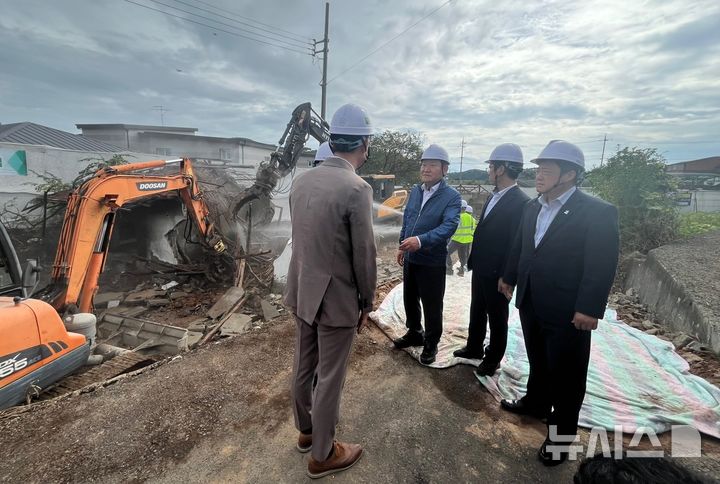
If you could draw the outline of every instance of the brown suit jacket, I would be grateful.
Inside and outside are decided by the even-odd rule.
[[[349,327],[357,325],[361,309],[371,310],[376,287],[376,249],[372,221],[372,188],[356,174],[352,166],[345,160],[337,157],[330,157],[318,167],[308,171],[294,180],[289,197],[292,229],[292,256],[288,272],[284,303],[297,317],[310,324],[314,322],[331,327]]]

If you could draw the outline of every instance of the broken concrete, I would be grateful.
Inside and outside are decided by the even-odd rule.
[[[193,347],[201,340],[203,336],[203,332],[193,331],[188,331],[187,336],[187,343],[188,347],[192,348]]]
[[[164,298],[155,298],[153,299],[147,300],[146,303],[149,307],[159,307],[166,306],[170,304],[170,299]]]
[[[158,289],[148,289],[130,293],[125,299],[124,302],[127,304],[139,304],[159,296],[164,296],[166,292],[162,290]]]
[[[248,315],[240,313],[233,313],[225,322],[220,330],[220,334],[223,336],[235,336],[248,332],[252,327],[252,318]]]
[[[663,324],[675,331],[681,331],[693,336],[712,348],[713,352],[720,353],[720,271],[720,232],[715,232],[651,250],[647,256],[636,255],[628,264],[625,288],[632,288],[642,302],[654,313]]]
[[[169,294],[169,298],[173,301],[187,297],[189,295],[187,292],[183,291],[176,291]]]
[[[112,309],[108,314],[110,314],[122,317],[135,317],[140,315],[148,310],[148,308],[144,306],[119,306]]]
[[[281,315],[280,314],[276,307],[265,299],[261,299],[260,303],[263,314],[263,318],[265,321],[269,321]]]
[[[186,329],[132,317],[105,314],[102,321],[98,323],[98,337],[106,343],[134,350],[152,348],[157,352],[168,354],[176,354],[189,349],[188,341],[188,330]]]
[[[111,301],[115,300],[122,301],[126,294],[122,292],[106,292],[99,294],[95,295],[93,299],[94,305],[97,307],[102,307]]]
[[[213,319],[216,319],[227,313],[244,295],[244,290],[240,287],[233,287],[235,286],[229,288],[226,292],[208,311],[207,316]]]

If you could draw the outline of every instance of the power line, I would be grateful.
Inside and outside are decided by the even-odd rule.
[[[295,39],[295,38],[275,32],[275,31],[256,26],[250,23],[235,19],[231,17],[225,16],[204,8],[195,6],[193,4],[180,0],[172,0],[177,3],[182,4],[201,11],[206,12],[219,17],[225,19],[247,26],[251,28],[266,32],[279,37],[285,38],[298,43],[303,46],[308,45],[308,46],[312,45],[310,39],[304,40]],[[275,28],[276,30],[280,29]]]
[[[327,82],[328,84],[354,68],[363,62],[368,58],[383,48],[426,19],[438,11],[445,6],[452,2],[454,0],[447,0],[447,1],[408,27],[404,30],[387,41],[369,53],[358,61],[347,68],[332,78]]]
[[[207,2],[200,0],[195,0],[197,3],[209,6],[219,11],[234,15],[234,16],[248,20],[250,20],[267,27],[276,29],[277,30],[300,38],[300,40],[311,40],[311,39],[295,33],[266,24],[257,20],[247,17],[241,15],[231,11],[217,7]]]
[[[234,29],[253,35],[271,40],[277,43],[296,48],[303,48],[295,44],[292,44],[286,41],[278,39],[259,33],[254,32],[229,24],[182,9],[162,2],[158,0],[148,0],[154,3],[203,19]],[[310,52],[311,50],[309,44],[307,48]]]
[[[275,44],[234,32],[200,22],[168,12],[146,5],[141,4],[131,0],[123,0],[126,2],[151,10],[176,18],[221,32],[240,37],[263,44],[284,49],[289,51],[307,55],[312,55],[311,53]]]

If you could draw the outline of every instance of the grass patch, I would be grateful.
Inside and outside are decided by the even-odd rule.
[[[711,231],[720,230],[720,212],[696,212],[694,213],[687,213],[680,216],[679,232],[681,236],[686,237],[694,236],[706,233]]]

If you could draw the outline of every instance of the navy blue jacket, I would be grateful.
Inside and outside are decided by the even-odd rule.
[[[447,246],[449,240],[455,232],[459,223],[461,206],[461,196],[455,189],[447,185],[444,179],[439,182],[440,186],[421,209],[423,196],[421,184],[416,185],[411,191],[403,216],[403,224],[400,234],[400,242],[409,237],[418,236],[422,247],[414,253],[406,253],[405,262],[429,266],[445,266],[447,254]]]

